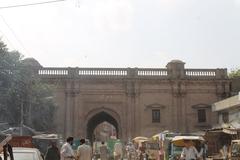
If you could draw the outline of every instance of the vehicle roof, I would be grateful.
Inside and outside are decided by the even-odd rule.
[[[20,147],[19,147],[13,147],[14,152],[15,151],[24,152],[33,152],[40,151],[36,148],[32,148]]]
[[[185,140],[200,140],[204,141],[204,138],[201,136],[175,136],[172,140],[172,141],[177,140],[182,140],[180,139]]]
[[[240,139],[236,140],[232,140],[232,142],[235,142],[240,143]]]

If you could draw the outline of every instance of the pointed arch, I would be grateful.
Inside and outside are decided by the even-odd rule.
[[[86,119],[86,125],[85,123],[86,129],[85,127],[86,132],[86,136],[91,142],[93,139],[93,133],[95,128],[100,124],[105,121],[113,125],[116,129],[117,133],[117,137],[121,137],[121,127],[120,116],[114,111],[110,109],[102,107],[102,108],[92,110],[87,114]]]

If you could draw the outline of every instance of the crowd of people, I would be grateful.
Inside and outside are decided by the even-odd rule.
[[[106,142],[101,142],[101,146],[99,146],[100,157],[96,158],[97,157],[94,157],[92,147],[86,143],[85,139],[81,139],[80,141],[80,145],[78,146],[77,150],[73,151],[72,147],[74,139],[73,137],[68,137],[65,142],[62,146],[60,150],[57,147],[55,142],[51,142],[51,144],[47,150],[46,154],[45,155],[45,160],[91,160],[97,158],[96,159],[100,158],[102,160],[108,160],[109,158],[109,149],[105,143]],[[148,158],[144,146],[137,146],[132,143],[133,142],[128,142],[125,147],[124,147],[122,143],[121,143],[116,142],[114,146],[113,155],[114,160],[122,160],[125,153],[125,157],[129,160],[147,160]],[[208,147],[206,143],[201,143],[200,145],[196,146],[193,145],[192,141],[188,140],[184,140],[184,142],[185,146],[183,147],[182,152],[179,158],[181,160],[206,160]],[[227,159],[227,148],[225,144],[222,149],[222,153],[224,158]],[[160,156],[156,159],[160,160],[164,159],[164,158]]]
[[[73,137],[68,137],[66,141],[62,146],[60,150],[57,148],[56,143],[52,142],[51,143],[51,144],[47,150],[47,151],[44,158],[46,160],[90,160],[94,159],[92,148],[90,145],[86,144],[85,138],[80,140],[80,145],[74,153],[74,149],[73,151],[72,147],[74,139]],[[109,151],[105,142],[102,142],[100,148],[99,146],[100,154],[100,159],[103,160],[107,160],[108,158]],[[116,143],[114,146],[114,158],[115,160],[119,160],[122,159],[122,155],[123,155],[122,151],[122,147],[121,143]]]
[[[62,146],[60,150],[58,148],[56,144],[56,142],[51,142],[50,146],[48,148],[46,153],[44,157],[45,160],[89,160],[101,158],[99,159],[104,160],[108,160],[109,158],[110,152],[109,154],[109,149],[105,143],[106,142],[101,142],[101,146],[99,146],[100,157],[96,158],[93,154],[93,150],[91,146],[87,144],[86,143],[85,139],[81,139],[80,141],[80,145],[78,146],[77,150],[74,151],[72,147],[74,141],[74,137],[68,137],[65,142]],[[133,160],[137,159],[142,160],[144,159],[144,152],[145,152],[144,148],[140,146],[137,150],[136,147],[133,143],[129,142],[125,147],[120,141],[118,141],[114,144],[113,155],[113,159],[116,160],[122,160],[124,156],[125,153],[128,160]]]
[[[91,146],[87,145],[84,138],[80,140],[80,145],[77,149],[76,154],[72,148],[73,143],[74,139],[73,137],[68,137],[66,141],[62,146],[60,150],[60,152],[58,149],[56,145],[56,143],[52,142],[46,153],[45,158],[45,160],[92,160],[92,150]]]
[[[114,144],[113,152],[110,153],[110,149],[108,147],[105,142],[101,142],[101,146],[98,146],[99,153],[99,157],[93,154],[93,150],[91,146],[87,144],[85,139],[80,139],[80,145],[74,151],[72,145],[73,147],[74,137],[68,137],[65,143],[61,147],[59,151],[56,142],[51,141],[43,160],[99,160],[97,159],[105,160],[109,160],[111,153],[113,160],[123,160],[123,158],[130,160],[148,160],[148,155],[146,151],[146,146],[137,144],[138,143],[133,143],[129,141],[125,146],[118,139]],[[183,142],[184,146],[181,150],[181,155],[178,157],[173,158],[179,160],[206,160],[208,156],[208,146],[206,141],[194,142],[190,140],[184,139]],[[223,160],[227,160],[228,158],[229,146],[225,142],[220,150],[221,156]],[[161,154],[161,145],[159,149],[159,155],[155,157],[158,160],[165,160],[165,157]],[[11,148],[5,145],[5,152],[8,151],[8,153],[12,153]],[[10,152],[9,151],[10,148]]]

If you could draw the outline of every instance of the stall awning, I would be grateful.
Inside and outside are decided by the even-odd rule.
[[[234,135],[238,133],[237,132],[236,130],[224,129],[223,128],[222,132],[228,134]]]
[[[232,135],[236,135],[237,134],[237,130],[233,129],[224,128],[220,128],[218,129],[214,129],[208,130],[208,132],[219,133],[223,133]]]

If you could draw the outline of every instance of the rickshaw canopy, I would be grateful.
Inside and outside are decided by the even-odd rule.
[[[144,142],[150,140],[146,137],[139,136],[137,137],[136,137],[132,140],[135,142]]]
[[[176,146],[181,146],[179,147],[185,146],[185,145],[184,141],[187,140],[192,141],[190,142],[198,141],[202,142],[205,141],[203,137],[199,136],[176,136],[172,139],[172,143]]]
[[[157,134],[152,136],[151,138],[154,140],[159,140],[160,134],[160,133]]]

